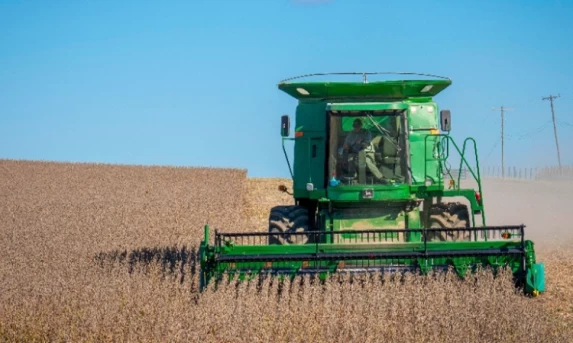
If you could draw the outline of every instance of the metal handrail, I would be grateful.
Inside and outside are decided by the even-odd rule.
[[[462,166],[465,165],[472,175],[474,179],[478,184],[479,190],[481,195],[481,176],[479,170],[479,161],[477,149],[477,144],[473,138],[469,137],[464,140],[463,148],[461,151],[453,139],[449,135],[443,134],[437,135],[426,135],[424,145],[425,155],[424,176],[429,178],[427,167],[427,163],[431,161],[446,161],[449,157],[449,146],[450,140],[460,156],[460,166],[459,170],[462,170]],[[446,157],[442,158],[435,158],[429,159],[427,155],[427,151],[428,137],[442,137],[446,139],[447,145],[447,152]],[[476,162],[477,174],[474,171],[465,157],[466,145],[468,141],[472,141],[474,146],[474,154]],[[459,186],[461,178],[461,173],[458,173],[458,178],[455,190],[456,189],[459,190]],[[452,176],[450,172],[449,171],[449,175]]]
[[[428,242],[427,238],[429,233],[438,233],[467,232],[471,234],[473,232],[489,232],[500,233],[507,232],[514,236],[521,236],[520,241],[525,247],[524,234],[525,225],[512,225],[498,226],[478,227],[456,228],[431,228],[409,229],[379,229],[357,230],[328,231],[318,230],[302,232],[289,232],[281,234],[273,232],[246,232],[224,233],[216,231],[215,236],[215,246],[220,248],[234,240],[231,244],[248,245],[257,245],[250,242],[263,244],[263,240],[257,240],[257,238],[270,238],[278,235],[294,237],[301,236],[314,237],[314,244],[318,246],[318,242],[325,238],[349,234],[360,235],[354,239],[363,241],[372,239],[372,243],[383,243],[387,242],[393,234],[421,234],[421,241],[409,241],[404,243],[423,243],[425,250]],[[466,241],[459,241],[464,243],[471,242],[480,242],[474,235],[474,240]],[[384,236],[376,240],[376,234]],[[248,244],[239,244],[246,240]]]
[[[456,228],[419,228],[397,229],[378,229],[356,230],[325,231],[323,230],[314,230],[302,232],[293,232],[283,233],[290,235],[312,235],[316,234],[323,235],[339,235],[343,234],[386,233],[398,233],[409,232],[413,233],[434,232],[449,232],[481,230],[489,231],[517,229],[525,228],[525,225],[501,225],[497,226],[478,227]],[[274,232],[220,232],[216,230],[214,235],[224,237],[233,237],[250,236],[254,237],[259,236],[274,236],[278,234]]]

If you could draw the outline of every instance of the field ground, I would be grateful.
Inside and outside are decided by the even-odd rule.
[[[0,262],[0,341],[64,341],[68,342],[91,341],[215,341],[219,342],[266,341],[272,336],[275,341],[381,341],[405,341],[422,338],[429,342],[488,341],[566,341],[573,331],[573,240],[568,217],[573,190],[573,183],[486,180],[483,191],[488,224],[525,224],[527,234],[536,244],[538,259],[546,264],[547,293],[533,300],[502,291],[504,280],[494,281],[485,276],[478,280],[482,288],[470,291],[466,282],[447,287],[439,281],[427,283],[413,278],[402,287],[390,280],[381,287],[375,283],[364,290],[333,286],[328,296],[319,296],[315,287],[309,286],[300,295],[281,300],[273,298],[272,290],[259,296],[246,289],[240,288],[241,301],[231,289],[197,298],[194,249],[201,239],[205,222],[224,231],[265,231],[268,211],[273,205],[293,203],[289,196],[276,190],[281,181],[290,187],[289,179],[247,179],[245,170],[225,169],[124,166],[15,161],[3,160],[0,164],[0,244],[3,256]]]

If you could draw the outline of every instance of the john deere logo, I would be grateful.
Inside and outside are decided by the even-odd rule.
[[[364,189],[362,193],[364,199],[370,199],[372,198],[374,193],[373,189]]]

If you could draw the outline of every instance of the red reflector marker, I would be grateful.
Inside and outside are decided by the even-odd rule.
[[[478,202],[482,201],[481,200],[481,194],[479,192],[475,192],[475,197]]]

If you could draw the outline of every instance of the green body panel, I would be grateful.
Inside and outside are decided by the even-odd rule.
[[[366,237],[352,232],[358,230],[381,229],[387,229],[391,230],[400,229],[406,229],[406,214],[399,202],[393,206],[387,204],[383,207],[366,207],[340,208],[333,211],[332,218],[332,231],[344,231],[344,233],[332,237],[330,243],[338,244],[343,243],[359,244],[360,243],[370,243],[370,237]],[[393,232],[383,237],[397,242],[403,238],[403,233]]]
[[[411,210],[406,212],[406,227],[410,229],[421,229],[422,227],[422,223],[420,213],[420,209],[416,207]],[[421,234],[419,233],[410,233],[408,237],[413,241],[421,241]]]
[[[274,245],[264,244],[239,244],[238,239],[209,244],[209,232],[206,226],[205,238],[200,247],[202,288],[213,278],[220,280],[223,274],[236,274],[242,279],[255,276],[260,273],[271,272],[289,276],[312,271],[323,278],[329,273],[352,269],[373,269],[414,268],[423,273],[451,265],[462,278],[467,269],[479,266],[509,267],[518,282],[524,285],[525,293],[536,294],[545,291],[544,266],[536,261],[533,242],[524,239],[523,232],[516,237],[495,240],[489,238],[489,231],[498,229],[487,227],[476,142],[471,138],[466,138],[460,148],[448,134],[440,133],[440,110],[432,98],[450,85],[451,80],[400,80],[379,82],[282,82],[277,87],[297,99],[294,130],[294,138],[283,137],[283,150],[285,141],[294,141],[293,182],[293,196],[297,204],[312,207],[316,212],[315,230],[325,235],[315,234],[313,244]],[[381,125],[398,125],[396,121],[367,117],[376,115],[380,118],[400,118],[400,135],[405,143],[400,157],[389,156],[390,161],[406,159],[409,171],[407,179],[391,180],[385,184],[354,182],[341,183],[329,173],[331,161],[336,154],[342,138],[351,131],[354,120],[353,116],[364,116],[363,129],[376,133]],[[420,202],[431,203],[436,200],[444,202],[453,197],[463,197],[469,201],[471,240],[460,242],[450,241],[442,242],[424,241],[433,230],[424,229],[424,223],[429,223],[429,207],[424,210],[419,208]],[[461,163],[451,168],[467,170],[479,188],[462,188],[460,176],[454,177],[450,172],[450,158],[455,155]],[[364,169],[364,151],[358,158],[359,165]],[[449,183],[444,185],[444,174],[449,176]],[[476,215],[481,215],[481,224],[477,224]],[[377,163],[386,163],[387,157]],[[376,231],[365,234],[362,230]]]
[[[439,114],[438,108],[435,102],[434,103],[431,99],[427,99],[424,101],[419,100],[418,102],[414,103],[410,101],[405,101],[410,105],[408,108],[408,118],[410,125],[410,131],[416,131],[423,130],[428,134],[430,129],[437,129],[439,128],[438,124]]]
[[[526,292],[530,293],[535,291],[540,292],[545,292],[545,281],[544,264],[534,264],[533,267],[528,269],[527,274]]]
[[[295,137],[294,151],[295,157],[293,165],[294,169],[294,179],[293,185],[295,198],[301,198],[318,199],[325,196],[325,187],[317,187],[312,191],[308,191],[306,187],[307,183],[311,183],[315,185],[324,185],[326,181],[324,171],[326,151],[326,103],[321,101],[310,101],[298,105],[296,112],[296,125],[295,132],[303,132],[303,136],[299,137]]]
[[[427,161],[426,157],[430,157],[434,156],[435,146],[435,139],[426,140],[426,138],[429,134],[429,129],[426,132],[422,131],[411,132],[409,136],[411,156],[410,160],[411,162],[413,185],[417,185],[424,184],[426,178],[429,177],[433,179],[437,183],[441,180],[441,176],[439,172],[439,162],[435,161]]]
[[[438,114],[439,110],[435,103],[429,99],[425,101],[420,101],[415,103],[409,102],[411,105],[408,112],[410,154],[410,158],[413,184],[424,184],[426,178],[430,177],[435,183],[439,183],[442,178],[442,174],[440,173],[439,162],[433,158],[439,153],[436,146],[437,137],[431,133],[432,130],[438,130],[438,125],[439,119]]]
[[[327,195],[330,200],[335,201],[363,201],[367,202],[387,200],[387,201],[409,199],[411,198],[410,188],[409,185],[396,185],[392,186],[380,185],[375,185],[366,188],[373,190],[373,197],[370,199],[364,199],[362,192],[366,187],[360,186],[330,187],[327,188]]]

